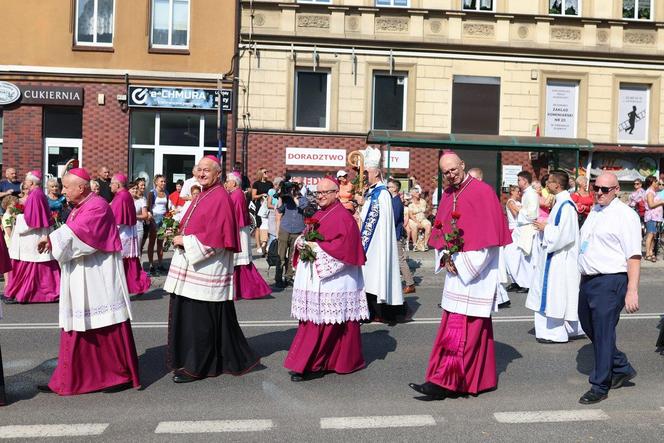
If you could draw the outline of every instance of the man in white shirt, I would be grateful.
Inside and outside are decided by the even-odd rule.
[[[546,184],[547,188],[556,198],[548,222],[536,221],[535,225],[538,230],[543,232],[542,239],[543,253],[539,255],[535,266],[535,278],[532,283],[525,306],[535,312],[535,335],[538,343],[565,343],[571,338],[583,336],[578,320],[578,298],[580,274],[577,268],[579,227],[578,222],[578,213],[575,205],[566,189],[569,177],[565,171],[552,171]]]
[[[198,165],[194,165],[192,169],[192,177],[185,180],[182,186],[180,193],[180,198],[186,201],[185,203],[174,216],[174,219],[179,222],[180,221],[191,204],[192,198],[191,193],[191,189],[194,185],[201,186],[197,179]]]
[[[522,193],[522,205],[517,216],[517,225],[512,234],[513,243],[505,247],[504,255],[507,272],[514,284],[508,287],[508,291],[515,291],[521,293],[526,293],[530,287],[534,273],[534,261],[533,254],[536,231],[534,224],[538,214],[539,200],[537,192],[531,187],[532,175],[529,171],[521,171],[518,175],[518,185]]]
[[[581,276],[579,299],[579,319],[583,328],[593,345],[595,364],[589,378],[592,388],[579,399],[580,404],[593,404],[606,399],[609,390],[618,388],[636,376],[636,371],[629,362],[625,354],[616,348],[616,328],[623,306],[628,314],[639,310],[638,289],[640,273],[641,245],[641,226],[637,213],[615,197],[620,189],[617,178],[613,173],[605,172],[597,178],[593,187],[597,201],[581,229],[578,265]]]

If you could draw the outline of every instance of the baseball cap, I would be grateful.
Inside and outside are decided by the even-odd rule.
[[[346,176],[348,175],[346,171],[344,170],[339,170],[336,175],[337,179],[338,178],[342,176]]]

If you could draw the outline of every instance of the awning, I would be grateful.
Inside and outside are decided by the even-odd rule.
[[[367,136],[367,144],[383,144],[402,147],[427,148],[436,148],[440,149],[449,148],[460,149],[518,151],[528,152],[533,151],[592,151],[594,145],[589,140],[580,138],[567,138],[520,136],[478,135],[472,134],[449,134],[380,130],[371,130]]]

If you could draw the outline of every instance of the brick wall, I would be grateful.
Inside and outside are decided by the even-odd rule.
[[[85,84],[83,116],[83,166],[92,173],[102,166],[106,166],[113,172],[120,171],[124,173],[128,171],[129,154],[128,147],[129,113],[123,112],[116,98],[117,95],[127,93],[124,84]],[[97,97],[100,93],[105,95],[105,105],[97,105]]]
[[[3,169],[11,167],[16,169],[19,177],[23,177],[28,171],[37,169],[41,170],[43,166],[43,156],[42,121],[42,106],[21,106],[3,110],[4,125],[3,148]]]

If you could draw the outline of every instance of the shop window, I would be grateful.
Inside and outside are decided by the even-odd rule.
[[[330,73],[322,71],[317,72],[297,70],[295,77],[295,125],[296,129],[304,129],[325,130],[329,128],[330,82]]]
[[[88,45],[111,46],[113,42],[114,8],[114,0],[76,0],[76,7],[75,41],[77,45]]]
[[[409,7],[409,0],[375,0],[375,2],[376,6],[395,7]]]
[[[131,144],[155,145],[155,124],[156,112],[146,111],[132,111],[131,116]]]
[[[652,0],[623,0],[623,18],[627,19],[646,20],[651,20],[652,16]]]
[[[77,107],[44,107],[44,121],[43,125],[44,131],[44,137],[51,138],[82,138],[82,109]]]
[[[190,4],[189,0],[152,0],[152,24],[151,41],[152,47],[159,48],[187,48],[189,39],[189,10]]]
[[[463,76],[454,76],[452,100],[452,133],[487,134],[495,135],[499,134],[500,102],[500,79],[495,77]]]
[[[218,146],[217,131],[217,113],[205,113],[204,116],[204,147],[213,147]],[[221,125],[222,146],[226,146],[226,134],[227,114],[222,113],[221,118],[222,118]]]
[[[463,10],[470,10],[483,11],[494,12],[494,0],[463,0],[462,7]]]
[[[549,14],[557,15],[580,16],[580,0],[549,0]]]
[[[373,79],[372,114],[372,129],[389,130],[405,130],[406,122],[406,110],[405,101],[407,90],[407,76],[402,74],[374,73]]]
[[[164,112],[160,113],[159,145],[178,146],[194,146],[198,147],[200,143],[200,113]]]
[[[618,142],[641,143],[647,143],[648,141],[650,94],[650,85],[620,84],[619,90],[617,123],[618,125]]]
[[[132,169],[133,177],[137,178],[141,177],[146,179],[146,188],[151,190],[152,181],[154,174],[154,165],[155,161],[154,149],[136,149],[132,149]]]

